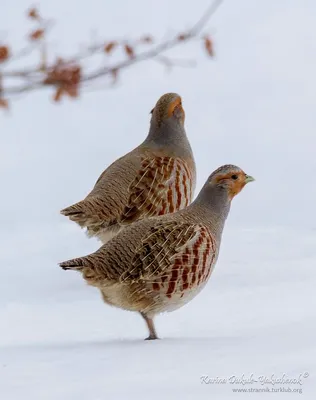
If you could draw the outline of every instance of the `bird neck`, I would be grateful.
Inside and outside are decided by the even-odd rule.
[[[191,147],[187,138],[185,130],[183,126],[179,124],[175,124],[164,122],[162,122],[159,126],[155,123],[151,123],[150,129],[148,135],[143,144],[152,148],[161,149],[168,148],[170,152],[178,154],[181,150],[181,154],[191,156],[192,152]]]
[[[199,216],[203,218],[203,223],[208,226],[212,233],[215,235],[216,239],[220,240],[224,226],[226,220],[230,210],[231,201],[228,195],[228,192],[226,188],[211,185],[208,181],[204,186],[199,194],[191,206],[195,208],[199,215]]]

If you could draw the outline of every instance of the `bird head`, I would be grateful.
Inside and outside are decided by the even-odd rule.
[[[160,97],[160,98],[151,112],[152,116],[151,121],[152,124],[156,124],[159,128],[162,125],[168,125],[175,126],[179,125],[184,126],[185,114],[182,105],[182,99],[178,94],[174,93],[167,93]]]
[[[234,165],[225,165],[220,167],[211,174],[208,180],[211,185],[227,191],[230,201],[234,197],[243,189],[246,184],[255,180],[252,176],[248,175],[240,168]]]

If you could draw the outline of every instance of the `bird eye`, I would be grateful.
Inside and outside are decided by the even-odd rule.
[[[234,180],[237,180],[238,178],[238,176],[234,174],[235,175],[233,175],[230,177]]]

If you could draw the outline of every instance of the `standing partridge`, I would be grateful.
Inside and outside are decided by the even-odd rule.
[[[150,218],[135,222],[121,232],[110,241],[93,254],[61,263],[63,269],[79,270],[87,283],[100,289],[105,302],[117,307],[132,311],[140,312],[147,324],[149,331],[149,339],[157,339],[153,318],[158,313],[175,310],[187,303],[198,294],[205,285],[213,270],[218,257],[224,223],[229,213],[231,201],[242,189],[247,183],[255,180],[250,176],[245,174],[239,167],[232,165],[226,165],[219,168],[211,174],[198,196],[190,206],[173,214]]]
[[[118,233],[124,226],[146,217],[162,215],[180,210],[190,204],[194,193],[196,177],[195,164],[190,144],[186,135],[184,124],[185,115],[182,105],[181,97],[175,93],[167,93],[160,98],[151,112],[150,128],[147,138],[136,148],[110,165],[99,177],[93,189],[84,200],[62,210],[61,213],[77,223],[83,228],[86,227],[88,236],[97,236],[104,244]]]

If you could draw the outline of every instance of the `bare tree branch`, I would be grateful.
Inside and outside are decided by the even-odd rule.
[[[165,55],[167,51],[183,45],[193,40],[202,40],[207,54],[213,57],[213,41],[207,36],[202,36],[201,33],[207,23],[223,1],[215,0],[197,22],[189,29],[164,40],[157,44],[151,35],[145,35],[137,40],[128,40],[124,39],[92,44],[84,48],[81,52],[54,62],[48,62],[47,42],[47,35],[53,24],[51,20],[44,20],[36,9],[29,10],[28,17],[32,19],[36,25],[36,29],[30,33],[30,44],[16,53],[11,55],[11,48],[0,43],[0,107],[7,107],[9,99],[16,95],[20,95],[48,87],[53,87],[55,92],[53,98],[57,103],[65,95],[74,98],[79,96],[79,92],[88,88],[93,82],[97,82],[101,78],[108,78],[98,86],[105,88],[112,87],[123,70],[144,61],[151,60],[158,62],[168,68],[177,67],[193,67],[195,64],[194,60],[177,60]],[[39,51],[39,63],[35,66],[16,70],[8,68],[14,61],[24,59],[35,52]],[[94,57],[103,55],[101,66],[88,69],[84,64]],[[113,61],[113,54],[122,54],[121,59]]]
[[[191,28],[190,32],[191,36],[197,36],[201,31],[204,27],[208,21],[217,10],[220,5],[221,5],[222,1],[223,0],[215,0],[206,11],[193,27]]]

